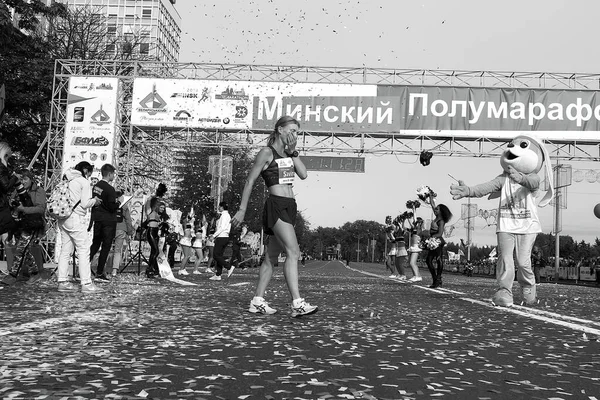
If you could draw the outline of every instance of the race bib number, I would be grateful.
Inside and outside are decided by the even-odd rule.
[[[279,184],[292,184],[294,181],[295,173],[293,161],[291,158],[282,158],[274,161],[278,164],[279,178]]]

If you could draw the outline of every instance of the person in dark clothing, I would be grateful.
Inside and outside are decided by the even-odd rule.
[[[535,245],[533,248],[531,256],[531,261],[533,268],[534,276],[535,280],[535,284],[538,285],[541,283],[541,271],[545,266],[543,256],[543,252],[539,246]]]
[[[435,216],[435,218],[431,223],[429,234],[431,239],[437,239],[437,246],[428,247],[428,253],[426,257],[426,264],[432,276],[432,283],[429,288],[436,288],[442,286],[443,262],[443,250],[445,243],[445,241],[443,237],[445,225],[449,222],[453,215],[446,205],[442,204],[436,205],[434,198],[435,198],[436,194],[430,191],[428,199]],[[435,260],[436,265],[433,264]]]
[[[19,270],[23,278],[30,284],[37,282],[41,279],[40,274],[43,268],[43,259],[41,247],[39,243],[39,239],[44,233],[45,224],[44,215],[46,208],[46,192],[39,186],[35,182],[35,177],[31,171],[22,169],[19,173],[21,182],[23,186],[14,193],[13,201],[16,206],[13,211],[17,214],[15,218],[17,227],[14,233],[15,243],[14,248],[10,248],[13,252],[13,269]]]
[[[104,164],[101,168],[102,179],[94,185],[92,192],[93,197],[97,197],[101,199],[101,203],[92,209],[93,235],[92,244],[90,248],[90,260],[92,260],[96,253],[100,250],[96,275],[96,280],[103,281],[109,281],[104,272],[105,265],[114,239],[116,234],[117,218],[117,213],[120,206],[118,199],[117,192],[111,184],[114,180],[115,176],[115,168],[109,164]]]
[[[12,156],[12,151],[9,145],[4,142],[0,142],[0,234],[4,234],[15,229],[15,222],[10,209],[9,199],[10,195],[14,190],[19,181],[18,177],[9,167],[9,161]]]
[[[168,216],[166,213],[166,208],[164,203],[158,200],[158,198],[153,198],[150,205],[151,210],[152,210],[144,224],[146,231],[146,238],[150,246],[151,251],[148,262],[148,266],[146,272],[146,278],[153,278],[160,275],[158,264],[159,248],[159,242],[160,236],[164,229]]]

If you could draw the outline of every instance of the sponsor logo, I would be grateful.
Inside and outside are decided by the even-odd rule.
[[[100,109],[95,113],[91,116],[91,123],[98,125],[102,125],[111,123],[109,115],[104,111],[101,103]]]
[[[199,118],[198,120],[199,122],[214,123],[221,123],[223,122],[221,118]]]
[[[139,103],[141,107],[136,111],[145,112],[151,115],[163,112],[167,112],[165,108],[167,104],[157,91],[154,83],[153,87],[152,92],[142,99]]]
[[[210,90],[207,86],[202,89],[202,93],[200,98],[198,102],[200,103],[205,102],[210,100]]]
[[[224,124],[229,124],[230,122],[230,118],[224,118],[223,121]]]
[[[179,110],[173,118],[174,121],[187,121],[191,119],[192,118],[190,113],[189,112],[184,110]]]
[[[95,87],[96,90],[112,90],[113,88],[111,84],[109,83],[103,83]],[[92,90],[92,86],[91,88],[88,90]],[[90,85],[93,86],[93,85],[94,84]]]
[[[77,146],[105,146],[109,145],[109,142],[107,138],[103,136],[98,137],[94,138],[87,137],[75,136],[72,141],[72,145]]]
[[[85,107],[75,107],[74,109],[73,122],[83,122],[84,120],[85,111]]]
[[[187,91],[189,92],[178,93],[174,93],[169,97],[174,98],[190,98],[194,99],[198,98],[198,93],[193,91]]]
[[[242,100],[247,101],[250,97],[244,93],[246,92],[242,89],[238,91],[232,89],[232,88],[229,87],[219,94],[215,95],[215,98],[219,100]]]
[[[248,114],[248,110],[246,106],[236,106],[236,109],[235,118],[241,119],[245,118]]]

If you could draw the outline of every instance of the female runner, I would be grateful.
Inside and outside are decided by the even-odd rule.
[[[261,149],[257,155],[244,187],[239,211],[235,215],[231,222],[234,229],[238,228],[243,221],[250,196],[255,182],[259,175],[263,178],[268,189],[269,195],[265,203],[263,214],[263,224],[265,233],[269,236],[266,253],[259,270],[259,279],[255,295],[250,304],[249,311],[253,313],[272,314],[277,311],[268,305],[264,298],[265,291],[272,276],[274,266],[277,262],[279,253],[285,252],[287,256],[283,268],[284,276],[292,299],[291,312],[292,317],[298,317],[316,312],[318,308],[306,302],[300,295],[298,284],[298,263],[300,256],[300,251],[294,227],[297,211],[297,206],[292,188],[295,175],[302,179],[306,179],[307,171],[296,150],[297,136],[300,126],[299,122],[289,116],[279,118],[268,140],[268,146]]]

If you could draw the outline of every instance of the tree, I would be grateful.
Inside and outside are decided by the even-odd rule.
[[[67,8],[58,2],[47,7],[41,0],[5,0],[0,6],[0,84],[5,84],[6,92],[5,118],[0,122],[1,137],[11,145],[21,164],[28,164],[45,138],[49,120],[49,103],[51,96],[53,69],[54,61],[50,55],[48,43],[36,34],[42,19],[63,14]],[[15,11],[18,23],[16,28],[10,19],[9,7]],[[41,167],[42,162],[36,166]]]
[[[111,60],[148,60],[152,58],[150,55],[155,45],[149,42],[150,33],[145,28],[130,26],[123,27],[120,32],[117,26],[106,14],[103,6],[76,6],[68,9],[66,13],[49,17],[43,33],[51,45],[52,54],[56,59]]]
[[[178,152],[179,165],[174,168],[179,179],[178,184],[179,188],[172,196],[173,207],[188,211],[192,205],[196,211],[201,210],[206,212],[214,210],[214,198],[210,196],[212,183],[212,177],[209,170],[209,156],[219,154],[219,150],[213,147],[204,147]],[[227,148],[222,150],[224,156],[230,155],[233,159],[232,179],[226,190],[222,195],[222,199],[227,202],[232,213],[236,212],[240,205],[242,193],[248,173],[253,163],[253,154],[245,148]],[[262,211],[266,195],[264,183],[259,179],[254,186],[246,211],[245,220],[250,231],[259,232],[262,226]]]

